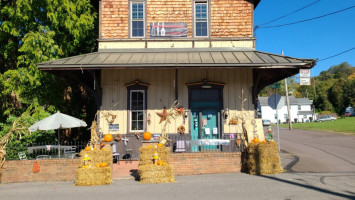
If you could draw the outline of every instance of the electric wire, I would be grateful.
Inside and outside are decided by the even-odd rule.
[[[346,11],[347,10],[349,10],[355,8],[355,5],[341,10],[339,10],[334,12],[319,16],[303,20],[298,21],[285,24],[277,25],[273,26],[255,27],[258,28],[274,28],[286,26],[292,25],[305,22],[314,20],[329,16],[335,14]]]
[[[319,62],[330,59],[331,58],[338,56],[353,50],[355,49],[355,47],[351,48],[342,52],[339,53],[332,56],[330,56],[326,58],[318,60],[318,62]]]
[[[265,26],[263,25],[265,25],[276,21],[286,17],[293,14],[298,12],[317,3],[321,1],[322,0],[318,0],[316,1],[315,1],[307,5],[292,12],[279,17],[269,21],[255,27]]]

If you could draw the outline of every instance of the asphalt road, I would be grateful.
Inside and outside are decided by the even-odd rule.
[[[289,162],[286,158],[291,156],[293,160],[284,168],[290,172],[355,172],[355,136],[347,135],[343,135],[332,133],[311,131],[280,129],[280,145],[282,153],[282,157],[284,161]]]

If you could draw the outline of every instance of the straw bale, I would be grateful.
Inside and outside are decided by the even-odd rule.
[[[111,168],[112,167],[90,167],[86,168],[78,168],[76,171],[76,178],[75,185],[80,186],[85,186],[100,185],[111,184],[112,182],[111,173],[112,175]]]
[[[101,164],[99,163],[106,162],[110,167],[112,164],[112,152],[107,150],[101,150],[87,151],[83,150],[78,154],[80,155],[79,164],[78,162],[79,167],[82,167],[84,162],[84,156],[87,155],[91,160],[88,162],[94,166],[96,166],[96,164]]]
[[[154,152],[157,152],[160,159],[164,161],[164,162],[168,164],[169,159],[170,155],[170,148],[166,147],[153,148],[145,147],[141,147],[140,150],[140,160],[139,165],[142,165],[151,164],[152,162]]]
[[[141,166],[138,168],[138,172],[140,176],[140,182],[143,183],[164,183],[175,182],[174,176],[173,173],[173,169],[171,165],[157,165],[151,164],[149,165]]]
[[[78,168],[76,171],[76,180],[75,185],[82,186],[101,185],[108,184],[112,183],[112,152],[107,150],[102,150],[86,151],[84,150],[79,153],[80,157],[78,163]],[[86,154],[90,159],[85,163],[89,166],[85,168],[84,167],[84,160]],[[103,162],[107,163],[107,167],[97,167],[100,163],[104,163]]]
[[[143,183],[166,183],[175,182],[174,174],[173,173],[173,169],[171,165],[169,165],[170,148],[164,147],[157,148],[141,147],[140,150],[140,158],[139,162],[138,171],[140,178],[140,182]],[[167,165],[154,165],[153,162],[153,158],[154,152],[157,152],[160,159],[164,161]]]
[[[260,174],[258,175],[267,174],[273,174],[280,173],[283,171],[281,166],[280,159],[278,151],[277,143],[273,142],[269,142],[271,143],[265,143],[253,144],[253,143],[248,146],[247,153],[247,159],[246,163],[247,163],[248,172],[251,174]]]

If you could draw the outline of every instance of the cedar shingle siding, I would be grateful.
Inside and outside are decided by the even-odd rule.
[[[253,4],[245,0],[210,0],[210,29],[211,37],[252,37]],[[146,0],[146,37],[149,38],[150,23],[155,22],[183,22],[187,23],[188,31],[188,38],[193,38],[193,7],[194,5],[192,0]],[[111,39],[116,38],[125,39],[129,38],[129,0],[102,0],[101,29],[101,38],[106,39]]]

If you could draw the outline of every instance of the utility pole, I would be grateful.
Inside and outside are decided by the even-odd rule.
[[[293,130],[292,129],[291,115],[290,110],[289,100],[288,93],[288,85],[287,78],[285,78],[285,84],[286,100],[287,106],[288,116],[289,130]],[[283,51],[282,50],[282,55],[284,55]]]

